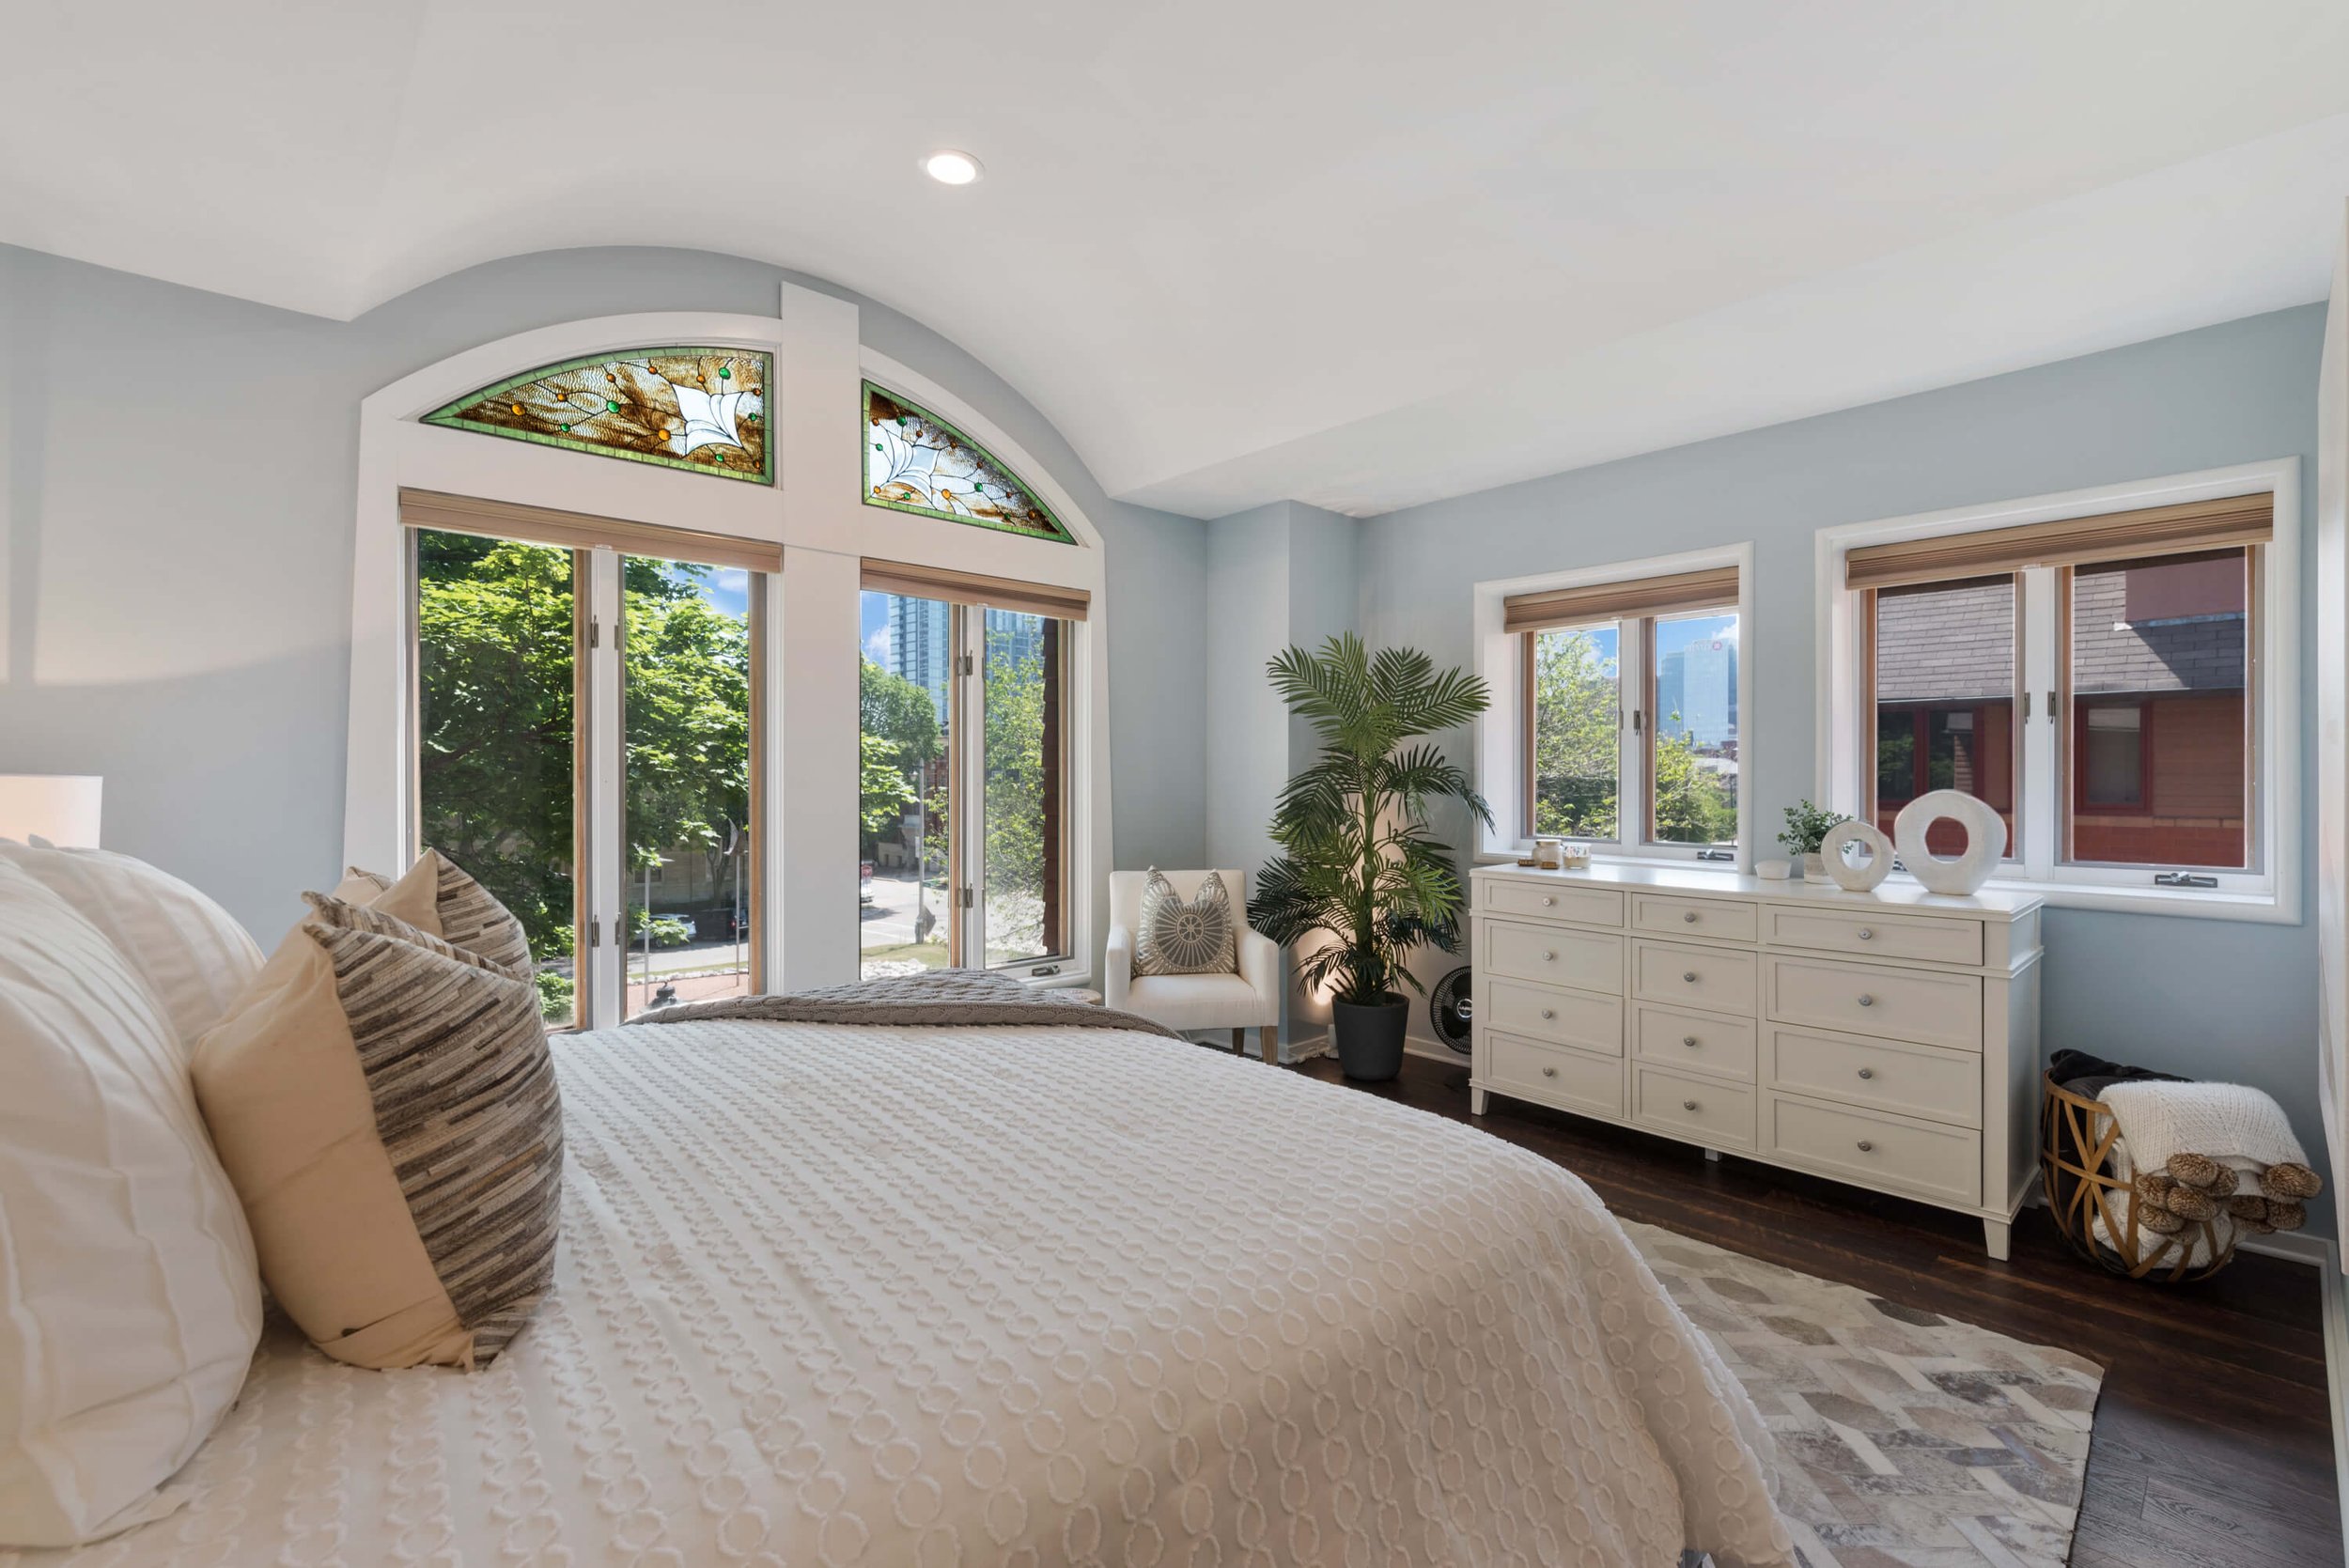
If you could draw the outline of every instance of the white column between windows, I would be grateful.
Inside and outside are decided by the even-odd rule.
[[[592,642],[586,651],[585,725],[588,738],[582,804],[586,815],[585,896],[586,928],[575,932],[577,1008],[583,1028],[607,1029],[623,1022],[625,1007],[625,856],[624,699],[620,656],[622,599],[620,556],[611,548],[587,551],[588,572],[584,587]]]
[[[2022,706],[2030,715],[2023,724],[2016,808],[2020,842],[2010,846],[2010,855],[2020,862],[2025,875],[2037,880],[2051,875],[2059,854],[2062,803],[2059,792],[2064,716],[2056,694],[2061,690],[2057,632],[2058,572],[2048,567],[2031,567],[2021,571],[2017,621]]]

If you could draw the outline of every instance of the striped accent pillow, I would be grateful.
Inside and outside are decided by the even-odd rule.
[[[312,893],[313,913],[290,933],[236,1014],[201,1042],[194,1067],[198,1094],[216,1146],[248,1213],[271,1292],[317,1345],[334,1358],[362,1366],[478,1365],[496,1356],[528,1320],[553,1277],[563,1135],[558,1094],[531,973],[438,938],[381,910]]]
[[[378,908],[458,947],[527,973],[533,969],[528,939],[521,924],[485,888],[440,851],[428,848],[396,882],[358,867],[349,867],[334,896]]]

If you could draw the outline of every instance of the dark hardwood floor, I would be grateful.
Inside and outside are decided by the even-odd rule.
[[[2075,1568],[2323,1568],[2343,1563],[2315,1270],[2269,1258],[2244,1254],[2212,1281],[2156,1287],[2112,1278],[2069,1252],[2043,1208],[2027,1209],[2015,1230],[2011,1263],[1987,1259],[1976,1220],[1726,1156],[1716,1164],[1688,1145],[1498,1098],[1477,1126],[1553,1159],[1583,1178],[1617,1214],[2031,1342],[2066,1347],[2106,1367],[2072,1562]],[[1456,1119],[1469,1119],[1466,1068],[1412,1057],[1394,1084],[1350,1086]],[[1291,1069],[1343,1082],[1334,1062],[1324,1057]]]

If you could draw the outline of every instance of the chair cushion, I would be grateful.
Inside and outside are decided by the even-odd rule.
[[[531,973],[470,953],[382,911],[311,893],[313,910],[271,958],[239,1011],[200,1042],[194,1069],[204,1113],[251,1223],[270,1291],[315,1344],[337,1359],[360,1366],[476,1365],[495,1356],[528,1319],[552,1279],[561,1168],[560,1104]]]
[[[1176,1030],[1258,1027],[1278,1022],[1278,998],[1268,1004],[1248,982],[1236,973],[1135,977],[1125,1003],[1128,1010]]]
[[[105,933],[19,865],[0,860],[0,1546],[60,1546],[100,1538],[170,1512],[184,1496],[156,1490],[186,1463],[238,1398],[261,1331],[263,1305],[252,1235],[198,1114],[185,1060],[161,1002]]]
[[[1192,901],[1185,902],[1164,876],[1152,867],[1143,892],[1132,971],[1135,977],[1237,973],[1236,923],[1232,900],[1219,874],[1208,873]]]
[[[184,1061],[198,1038],[226,1013],[261,967],[263,955],[249,934],[224,908],[194,887],[133,857],[94,848],[69,848],[0,840],[0,858],[15,863],[69,904],[110,940],[163,1007]]]

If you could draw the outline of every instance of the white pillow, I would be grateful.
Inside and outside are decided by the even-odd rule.
[[[0,859],[14,862],[70,905],[116,946],[162,1003],[179,1041],[180,1058],[187,1061],[198,1037],[223,1017],[257,973],[265,957],[248,933],[217,903],[193,886],[132,857],[93,848],[58,848],[38,841],[29,846],[0,838]]]
[[[0,860],[0,1546],[58,1546],[94,1540],[170,1512],[182,1498],[156,1490],[182,1467],[237,1399],[260,1333],[261,1301],[257,1255],[242,1212],[201,1123],[184,1059],[158,1001],[103,933],[15,863]]]

